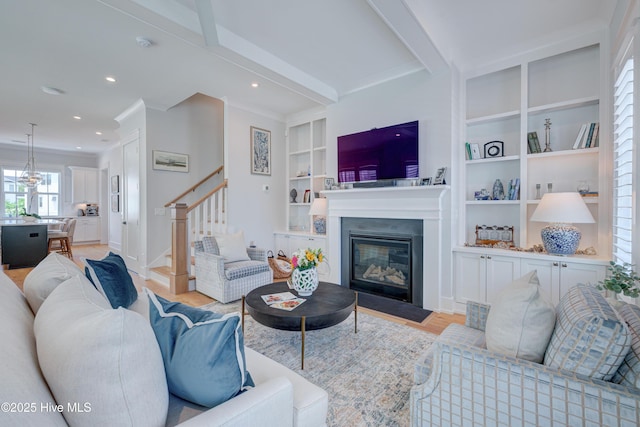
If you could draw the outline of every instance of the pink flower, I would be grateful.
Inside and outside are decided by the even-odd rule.
[[[298,264],[298,258],[295,256],[294,255],[291,259],[291,263],[293,268],[297,268]]]

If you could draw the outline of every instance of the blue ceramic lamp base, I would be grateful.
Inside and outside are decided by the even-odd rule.
[[[573,225],[561,223],[555,223],[547,226],[542,229],[541,234],[543,245],[547,253],[554,255],[573,255],[577,251],[581,237],[581,233],[579,229]]]

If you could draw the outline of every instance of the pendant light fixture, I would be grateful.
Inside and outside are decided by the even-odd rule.
[[[31,134],[27,134],[27,162],[23,171],[18,181],[29,188],[34,188],[42,182],[42,176],[36,169],[34,153],[34,128],[36,124],[30,122],[31,128]]]

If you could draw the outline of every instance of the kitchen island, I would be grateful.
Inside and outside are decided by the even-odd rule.
[[[3,267],[10,269],[32,267],[36,265],[47,256],[47,249],[48,243],[47,230],[50,225],[59,223],[59,220],[49,219],[44,219],[33,221],[27,221],[20,219],[6,220],[0,221],[0,243],[1,263]]]

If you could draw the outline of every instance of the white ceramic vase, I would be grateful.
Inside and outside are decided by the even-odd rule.
[[[318,277],[317,270],[316,267],[304,270],[294,269],[292,273],[292,281],[294,288],[297,292],[299,296],[310,296],[317,289],[318,285]]]

